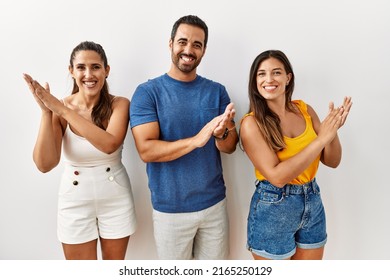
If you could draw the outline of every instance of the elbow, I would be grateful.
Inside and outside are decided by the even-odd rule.
[[[60,160],[60,158],[58,157],[48,158],[44,158],[35,154],[33,156],[33,160],[38,170],[43,173],[46,173],[50,171],[55,168],[58,164]]]
[[[323,164],[327,166],[328,167],[333,168],[337,168],[339,165],[341,161],[341,157],[337,157],[339,158],[327,159],[323,159],[321,160]]]
[[[231,154],[235,152],[237,145],[238,141],[236,139],[234,143],[234,144],[225,145],[225,146],[218,145],[218,142],[216,142],[217,144],[217,148],[222,152],[227,154]]]
[[[341,161],[333,161],[335,162],[330,162],[326,164],[328,167],[333,168],[337,168],[339,166],[340,162]]]
[[[284,182],[276,180],[269,180],[270,183],[276,187],[281,188],[285,186],[288,182]]]
[[[289,178],[285,178],[280,176],[268,176],[267,180],[273,185],[276,187],[281,188],[283,187],[291,181]]]
[[[116,143],[109,143],[107,144],[103,147],[102,147],[101,151],[109,155],[110,154],[111,154],[117,151],[120,145],[119,143],[119,145]]]
[[[39,166],[37,166],[38,170],[42,173],[47,173],[52,170],[52,168],[48,168]]]
[[[57,164],[50,164],[44,163],[40,161],[34,160],[36,166],[39,171],[43,173],[46,173],[52,170],[56,165]]]
[[[236,148],[236,146],[235,146],[231,148],[223,151],[222,152],[229,154],[231,154],[235,152]]]
[[[148,153],[143,152],[139,152],[140,159],[145,163],[149,163],[154,161],[153,160],[148,154]]]
[[[236,142],[227,153],[230,154],[234,153],[236,151],[237,143],[238,142]]]

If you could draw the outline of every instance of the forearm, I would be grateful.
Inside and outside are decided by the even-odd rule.
[[[277,186],[281,187],[290,182],[297,177],[316,159],[323,149],[325,144],[323,143],[317,138],[304,149],[300,152],[287,160],[279,162],[272,171],[268,179],[269,181]]]
[[[222,139],[215,138],[215,143],[218,150],[222,152],[230,154],[234,152],[236,150],[236,146],[238,142],[238,135],[236,130],[234,126],[233,128],[230,128],[227,136],[226,139],[222,140]]]
[[[119,139],[113,135],[99,127],[94,124],[81,116],[74,111],[64,106],[61,111],[60,116],[66,120],[77,132],[99,150],[105,153],[109,154],[117,150],[119,146],[123,143],[123,139]]]
[[[145,162],[166,162],[175,160],[189,153],[197,148],[193,140],[193,137],[189,138],[174,141],[173,142],[158,140],[147,140],[143,142],[142,148],[136,143],[137,148],[141,159]]]
[[[42,116],[39,130],[36,142],[34,147],[33,154],[33,159],[38,169],[42,172],[47,172],[54,168],[58,163],[60,159],[61,152],[57,146],[56,139],[54,131],[51,112],[42,112]]]
[[[341,144],[337,135],[336,136],[329,144],[325,146],[322,152],[321,158],[321,162],[325,165],[329,167],[335,168],[340,164],[342,155],[342,149]]]

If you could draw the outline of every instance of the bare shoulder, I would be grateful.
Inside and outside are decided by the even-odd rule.
[[[259,125],[256,119],[253,115],[247,115],[241,120],[240,131],[240,136],[242,141],[246,141],[249,138],[253,138],[254,137],[258,139],[263,139],[262,134],[260,131]]]
[[[306,103],[307,107],[307,111],[309,115],[313,118],[318,118],[318,116],[316,112],[311,105],[307,104]]]
[[[241,121],[241,129],[247,130],[248,129],[254,129],[252,128],[257,127],[257,123],[256,118],[252,115],[247,115],[243,117]]]
[[[112,99],[112,104],[113,108],[118,107],[123,107],[121,106],[129,107],[130,103],[130,100],[127,98],[123,96],[117,96],[111,95]]]

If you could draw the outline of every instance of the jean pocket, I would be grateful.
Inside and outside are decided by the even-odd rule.
[[[281,203],[281,202],[283,199],[283,194],[280,192],[276,192],[269,190],[261,190],[259,194],[259,196],[258,203],[269,204],[276,204]]]

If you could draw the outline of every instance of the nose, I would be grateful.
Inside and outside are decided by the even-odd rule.
[[[272,74],[271,73],[267,73],[269,74],[266,74],[265,80],[267,83],[271,83],[274,79]]]
[[[92,69],[90,68],[86,68],[85,75],[87,77],[91,77],[92,75]]]
[[[184,52],[187,54],[191,54],[192,52],[192,45],[191,44],[187,44],[184,48]]]

